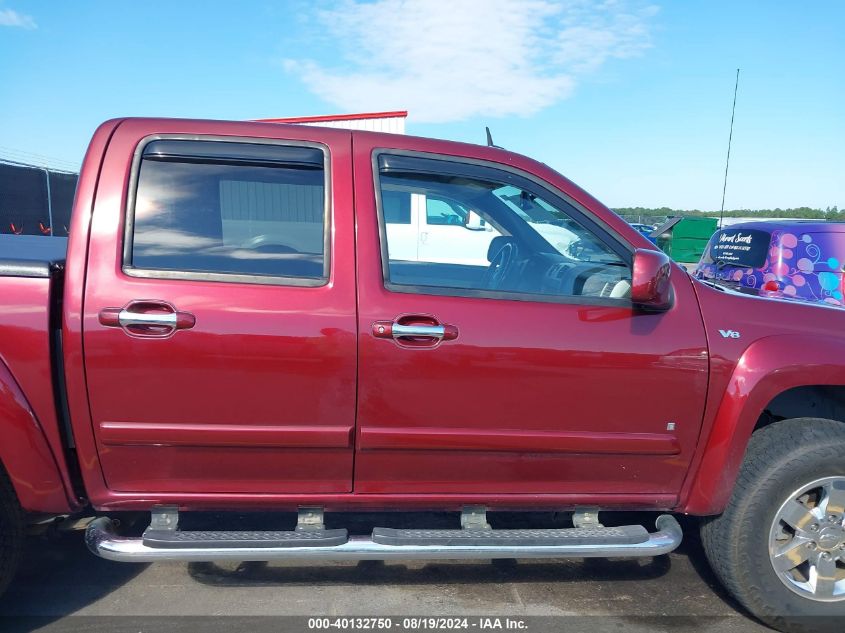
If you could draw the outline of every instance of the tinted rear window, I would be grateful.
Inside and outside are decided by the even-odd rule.
[[[706,263],[721,262],[732,266],[759,268],[765,263],[771,240],[771,234],[767,231],[748,229],[735,229],[729,228],[716,232],[710,241],[708,250],[704,258]]]
[[[298,278],[319,280],[326,277],[325,229],[326,195],[322,153],[314,148],[213,142],[159,141],[149,144],[145,150],[138,179],[130,265],[136,269]]]

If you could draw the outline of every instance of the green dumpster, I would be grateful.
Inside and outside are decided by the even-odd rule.
[[[696,263],[700,258],[710,238],[717,229],[718,223],[717,218],[701,217],[684,217],[680,218],[671,218],[652,232],[652,237],[656,238],[656,242],[659,247],[677,262],[688,263]]]

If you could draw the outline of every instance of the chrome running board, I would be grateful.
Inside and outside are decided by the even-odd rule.
[[[582,541],[555,545],[541,544],[432,545],[428,544],[396,545],[377,543],[370,537],[352,536],[344,543],[332,546],[262,547],[236,547],[216,546],[191,547],[189,541],[180,547],[152,547],[145,545],[142,537],[123,537],[116,534],[112,521],[104,516],[90,522],[85,534],[86,544],[93,553],[105,559],[126,562],[183,561],[212,562],[229,560],[244,561],[294,560],[299,561],[408,560],[519,559],[538,558],[639,557],[657,556],[671,552],[682,542],[682,530],[676,519],[670,515],[660,515],[656,520],[657,531],[649,534],[646,540],[636,543],[586,543]]]

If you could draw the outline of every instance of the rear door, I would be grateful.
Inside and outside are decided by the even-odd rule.
[[[92,219],[84,310],[85,366],[93,428],[106,482],[110,490],[127,492],[248,493],[350,492],[351,488],[356,377],[356,353],[352,202],[349,132],[295,127],[135,120],[122,123],[109,144]]]

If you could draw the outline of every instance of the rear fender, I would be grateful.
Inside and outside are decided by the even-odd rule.
[[[779,394],[794,387],[827,385],[834,386],[845,386],[845,342],[813,335],[785,335],[768,337],[757,340],[746,349],[737,362],[723,395],[698,468],[691,478],[685,498],[679,509],[689,514],[709,515],[721,513],[728,502],[750,438],[761,415],[770,402]]]
[[[21,506],[28,511],[60,514],[70,512],[72,505],[56,462],[43,431],[30,406],[14,378],[4,363],[0,361],[0,455],[0,459],[12,483]]]

